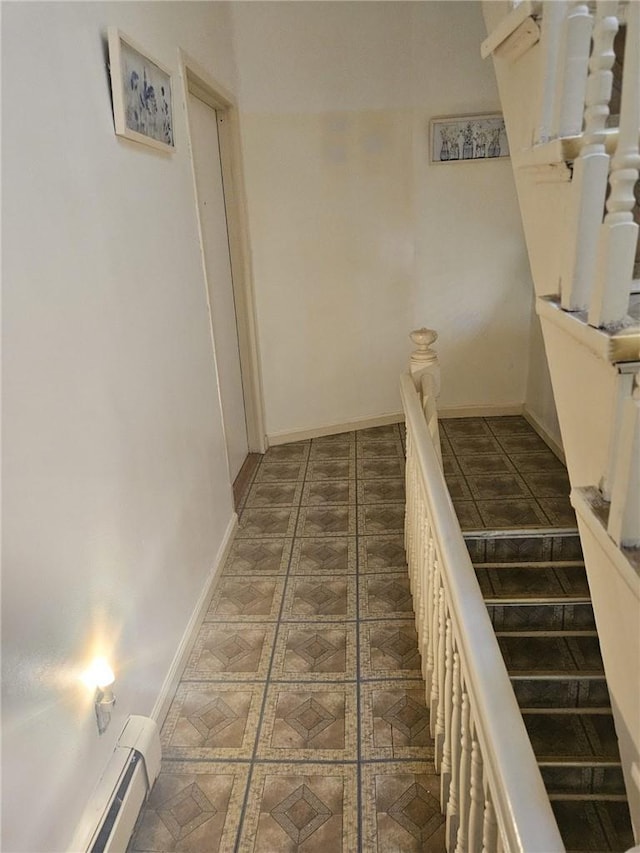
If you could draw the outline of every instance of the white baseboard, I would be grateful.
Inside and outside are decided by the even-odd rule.
[[[536,432],[545,442],[562,463],[566,465],[566,459],[563,448],[556,439],[547,430],[538,419],[536,415],[525,407],[522,413],[523,416]]]
[[[238,515],[234,512],[230,520],[212,567],[203,586],[202,590],[182,637],[153,709],[150,715],[161,727],[167,714],[183,671],[196,639],[197,634],[206,613],[213,592],[214,582],[219,571],[227,559],[238,525]]]
[[[304,430],[296,430],[289,432],[272,433],[267,436],[269,446],[282,444],[346,432],[397,423],[405,421],[403,412],[398,412],[371,418],[350,421]]]
[[[523,408],[522,404],[510,404],[506,405],[482,405],[458,407],[457,406],[447,407],[437,407],[439,418],[491,417],[519,415],[523,415]]]

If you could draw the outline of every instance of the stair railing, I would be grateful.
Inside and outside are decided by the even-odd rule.
[[[571,199],[567,219],[567,236],[560,276],[561,305],[565,310],[587,312],[588,323],[597,328],[619,326],[627,322],[630,295],[634,289],[634,269],[637,259],[639,227],[632,214],[637,204],[635,193],[640,167],[640,5],[636,2],[621,3],[616,0],[597,0],[595,20],[586,3],[547,4],[543,13],[550,16],[547,27],[543,19],[541,44],[544,79],[554,81],[554,86],[544,83],[538,139],[543,143],[549,139],[570,139],[574,150]],[[615,60],[614,39],[623,18],[627,29],[623,69],[622,100],[618,130],[607,129]],[[560,14],[566,15],[560,36],[557,19]]]
[[[437,335],[424,329],[412,334],[419,337],[419,347],[412,357],[411,372],[401,375],[401,390],[407,433],[405,544],[432,732],[435,743],[435,767],[441,778],[441,808],[446,817],[446,846],[448,853],[534,853],[554,853],[565,850],[557,825],[442,473],[435,402],[439,386],[439,369],[435,353],[428,347]]]

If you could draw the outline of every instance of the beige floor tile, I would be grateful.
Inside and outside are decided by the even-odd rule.
[[[204,622],[200,629],[182,677],[183,681],[230,680],[265,680],[267,676],[276,632],[276,623],[249,624],[245,623],[214,623]]]
[[[291,554],[293,539],[288,539],[244,539],[236,540],[232,546],[223,571],[223,575],[269,575],[286,574]]]
[[[433,759],[433,745],[429,728],[429,713],[426,703],[424,681],[414,680],[366,682],[360,685],[361,697],[361,717],[362,721],[361,746],[363,759]]]
[[[356,570],[356,541],[354,537],[327,537],[298,539],[294,546],[291,563],[291,573],[299,575],[354,574]]]
[[[353,853],[358,850],[357,782],[355,765],[284,764],[257,765],[254,770],[238,849],[240,853]]]
[[[259,577],[238,577],[222,578],[215,590],[205,617],[205,621],[243,621],[248,622],[277,620],[284,591],[285,581],[284,577]]]
[[[355,760],[357,756],[357,689],[355,684],[298,684],[271,684],[268,690],[258,746],[258,757],[285,761],[293,759],[304,760],[331,760],[336,761]]]
[[[410,589],[408,574],[404,573],[388,573],[377,575],[372,575],[361,578],[359,586],[359,615],[361,619],[374,618],[387,618],[398,617],[405,618],[413,616],[413,601]]]
[[[356,655],[356,624],[344,624],[310,625],[303,622],[280,626],[274,656],[271,680],[305,680],[314,681],[333,680],[357,680]]]
[[[162,853],[215,851],[230,853],[234,848],[249,771],[249,765],[208,762],[204,763],[163,761],[162,769],[143,812],[130,849],[137,852]]]
[[[369,678],[402,677],[415,677],[421,675],[421,663],[416,632],[413,620],[386,620],[388,621],[365,622],[360,624],[360,655],[361,677]]]
[[[213,760],[236,758],[250,758],[254,748],[265,684],[212,683],[184,682],[179,686],[162,729],[161,738],[164,757],[172,759]]]
[[[282,613],[282,621],[317,621],[354,620],[356,616],[356,585],[354,576],[335,576],[325,575],[316,577],[310,576],[293,576],[288,579]]]

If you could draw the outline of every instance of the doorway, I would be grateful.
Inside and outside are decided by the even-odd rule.
[[[241,187],[242,174],[237,129],[237,116],[233,99],[181,51],[181,63],[197,206],[214,354],[231,484],[237,479],[250,452],[262,453],[266,449],[259,364],[258,360],[251,281],[247,263],[248,250]]]

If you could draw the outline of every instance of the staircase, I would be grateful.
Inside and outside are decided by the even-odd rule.
[[[475,571],[567,851],[625,851],[634,844],[617,740],[579,537],[576,531],[546,531],[537,533],[530,530],[465,537]]]

